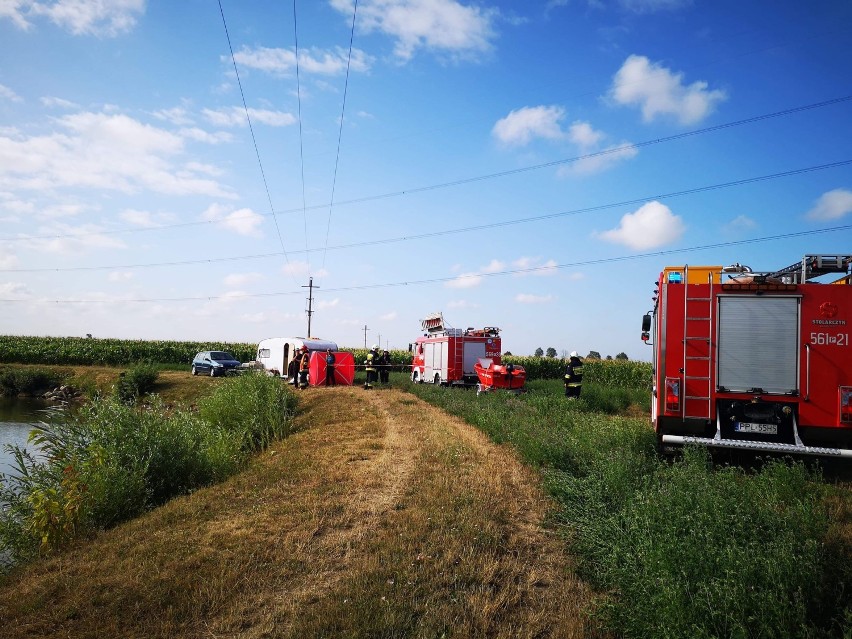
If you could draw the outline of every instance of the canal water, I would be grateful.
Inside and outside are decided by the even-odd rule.
[[[26,443],[34,424],[44,419],[42,411],[49,406],[46,402],[27,398],[16,398],[0,397],[0,473],[6,474],[10,472],[13,458],[7,449],[8,445],[16,445],[22,448],[33,448]]]

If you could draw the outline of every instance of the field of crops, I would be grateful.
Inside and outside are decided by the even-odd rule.
[[[255,358],[256,345],[251,343],[199,342],[161,340],[132,340],[62,337],[0,336],[0,362],[49,365],[89,365],[128,366],[141,362],[171,365],[189,365],[196,352],[207,350],[222,350],[230,352],[240,361],[249,361]],[[613,387],[647,390],[651,388],[651,367],[649,363],[618,360],[585,360],[585,375],[588,381]],[[559,358],[507,356],[504,361],[525,367],[528,379],[562,379],[566,362]],[[390,350],[392,364],[397,371],[404,370],[411,363],[411,354],[404,350]],[[366,359],[367,349],[341,347],[354,353],[356,364],[361,364]]]

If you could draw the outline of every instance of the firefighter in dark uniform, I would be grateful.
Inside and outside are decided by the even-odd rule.
[[[570,399],[576,399],[580,397],[582,387],[583,371],[583,365],[576,350],[570,353],[568,364],[566,368],[564,379],[565,387],[565,396]]]
[[[373,345],[372,349],[368,352],[365,362],[365,367],[367,378],[364,387],[366,389],[371,389],[377,378],[377,368],[379,356],[377,345]]]
[[[308,385],[308,377],[310,362],[310,354],[307,347],[303,345],[302,349],[302,353],[299,365],[299,389],[305,389]]]
[[[327,351],[325,360],[326,362],[326,386],[332,385],[336,385],[335,372],[335,363],[336,359],[334,354],[330,348]]]
[[[383,384],[387,384],[389,380],[389,374],[391,362],[390,354],[388,350],[384,350],[379,357],[379,370],[380,382]]]

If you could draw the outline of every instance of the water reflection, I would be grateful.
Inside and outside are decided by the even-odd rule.
[[[11,469],[11,463],[14,457],[7,451],[7,446],[14,445],[23,448],[27,448],[27,440],[34,424],[46,418],[42,411],[48,408],[50,404],[41,400],[26,398],[16,398],[0,397],[0,473],[8,473]]]

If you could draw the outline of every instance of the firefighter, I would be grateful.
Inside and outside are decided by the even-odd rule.
[[[326,363],[326,386],[332,385],[336,385],[335,372],[335,363],[336,359],[334,353],[330,347],[327,351],[325,359]]]
[[[308,385],[308,377],[310,362],[310,354],[306,345],[303,345],[299,366],[299,389],[305,389]]]
[[[379,357],[379,370],[380,382],[383,384],[387,384],[389,380],[389,373],[391,361],[390,355],[388,350],[384,350]]]
[[[301,356],[301,351],[297,351],[294,355],[288,366],[287,376],[290,382],[295,389],[298,385],[298,378],[299,364]]]
[[[365,361],[366,379],[364,387],[366,389],[371,389],[376,380],[377,373],[376,368],[379,358],[378,349],[378,345],[373,345],[372,349],[368,353]]]
[[[576,351],[571,351],[568,364],[566,368],[564,379],[565,387],[565,396],[569,399],[573,400],[579,398],[581,393],[583,373],[583,364]]]

